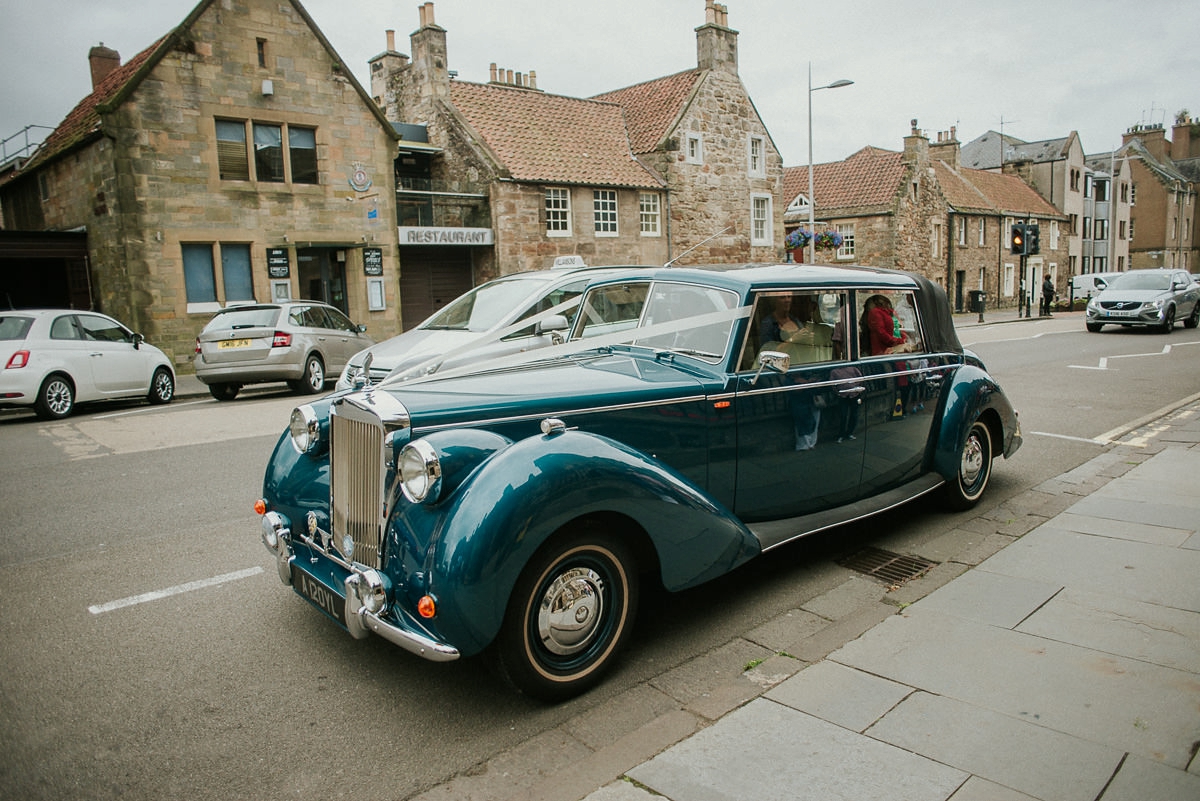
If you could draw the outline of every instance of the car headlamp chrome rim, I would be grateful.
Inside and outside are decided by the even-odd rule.
[[[349,580],[354,593],[363,608],[369,613],[375,615],[382,615],[388,608],[388,597],[385,583],[381,575],[376,570],[367,570],[356,574]]]
[[[300,454],[309,453],[315,450],[320,440],[320,423],[313,407],[307,404],[294,409],[291,415],[289,427],[292,445]]]
[[[424,440],[416,440],[406,445],[401,451],[398,459],[401,489],[405,497],[412,503],[432,502],[436,501],[440,490],[442,472],[439,458],[434,448]]]
[[[274,550],[278,548],[280,537],[286,535],[287,531],[287,525],[280,514],[273,512],[268,512],[262,516],[261,524],[262,530],[262,538],[264,543],[269,549]]]

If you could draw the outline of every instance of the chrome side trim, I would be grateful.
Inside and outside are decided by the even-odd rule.
[[[540,421],[548,417],[569,419],[573,416],[634,409],[650,408],[688,403],[698,403],[710,400],[708,395],[695,395],[682,398],[673,398],[668,400],[625,404],[569,410],[543,411],[526,415],[472,420],[468,422],[462,422],[429,426],[421,426],[413,430],[413,437],[440,430],[486,427],[491,425],[527,421]]]

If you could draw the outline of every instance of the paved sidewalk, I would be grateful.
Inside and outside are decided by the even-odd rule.
[[[1126,437],[1119,446],[1038,489],[1075,500],[974,567],[753,699],[586,796],[587,801],[708,801],[794,799],[953,801],[1186,801],[1200,798],[1200,526],[1200,403],[1193,403]]]

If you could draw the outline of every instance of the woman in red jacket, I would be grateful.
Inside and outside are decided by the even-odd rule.
[[[907,337],[900,327],[899,320],[895,314],[891,301],[885,295],[872,295],[864,304],[866,325],[868,337],[870,355],[874,356],[888,353],[890,349],[905,342]]]

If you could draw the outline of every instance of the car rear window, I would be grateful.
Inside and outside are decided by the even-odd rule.
[[[205,326],[204,331],[223,330],[230,330],[260,327],[274,327],[280,311],[278,307],[269,308],[254,308],[234,309],[219,313]]]
[[[25,338],[33,323],[33,318],[24,316],[8,315],[0,316],[0,340],[21,340]]]

